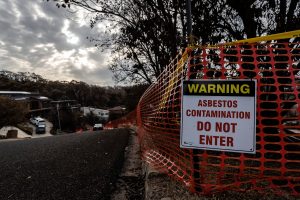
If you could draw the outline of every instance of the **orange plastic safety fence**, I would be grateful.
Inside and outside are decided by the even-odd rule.
[[[104,128],[106,129],[121,128],[127,128],[136,127],[136,110],[133,111],[122,117],[112,121],[110,121],[106,124]]]
[[[255,190],[262,191],[266,189],[279,193],[300,194],[300,105],[300,38],[294,38],[287,42],[268,42],[256,44],[241,44],[229,46],[221,46],[210,48],[203,48],[187,49],[183,54],[179,54],[170,64],[155,83],[151,85],[141,98],[137,110],[138,132],[142,146],[143,158],[156,168],[181,181],[192,191],[200,193],[211,193],[226,190]],[[256,154],[248,154],[216,151],[184,149],[180,147],[181,83],[183,79],[257,79],[257,110],[256,143]]]

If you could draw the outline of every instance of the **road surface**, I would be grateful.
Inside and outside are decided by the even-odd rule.
[[[78,200],[109,199],[119,173],[121,169],[124,158],[124,150],[128,141],[129,132],[125,129],[119,130],[101,131],[93,133],[88,133],[61,135],[52,137],[40,138],[17,141],[12,141],[0,142],[0,199],[31,200],[69,200],[74,199]]]

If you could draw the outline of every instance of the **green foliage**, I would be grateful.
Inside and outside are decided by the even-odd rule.
[[[6,97],[1,97],[0,95],[0,127],[10,125],[14,126],[21,122],[22,122],[25,120],[25,116],[27,112],[27,110],[25,106],[22,102],[18,102],[10,99]]]

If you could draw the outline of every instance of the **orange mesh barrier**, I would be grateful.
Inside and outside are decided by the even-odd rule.
[[[157,169],[184,183],[192,191],[205,194],[227,190],[253,190],[262,191],[266,189],[281,193],[286,193],[296,195],[300,195],[300,122],[299,117],[300,105],[300,38],[294,38],[288,41],[247,44],[238,44],[226,46],[190,48],[176,57],[159,77],[156,83],[152,84],[141,98],[137,110],[138,132],[144,159]],[[257,79],[257,110],[256,143],[256,154],[248,154],[216,151],[184,149],[180,147],[181,89],[181,83],[183,79]]]
[[[105,124],[104,128],[107,129],[120,128],[124,128],[124,127],[128,128],[135,127],[136,125],[136,111],[133,111],[118,119],[111,121],[110,121],[106,124]]]

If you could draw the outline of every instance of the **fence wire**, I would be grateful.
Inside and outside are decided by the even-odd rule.
[[[208,194],[226,190],[254,190],[263,191],[270,190],[281,194],[286,193],[296,195],[300,195],[300,122],[299,118],[300,108],[300,38],[293,38],[288,41],[256,43],[252,44],[237,44],[229,46],[205,47],[188,48],[177,56],[166,68],[155,83],[151,85],[141,98],[137,110],[137,119],[138,133],[140,140],[144,159],[157,169],[184,183],[191,191]],[[181,88],[181,81],[191,79],[257,79],[257,110],[256,143],[256,154],[249,154],[180,148]]]

